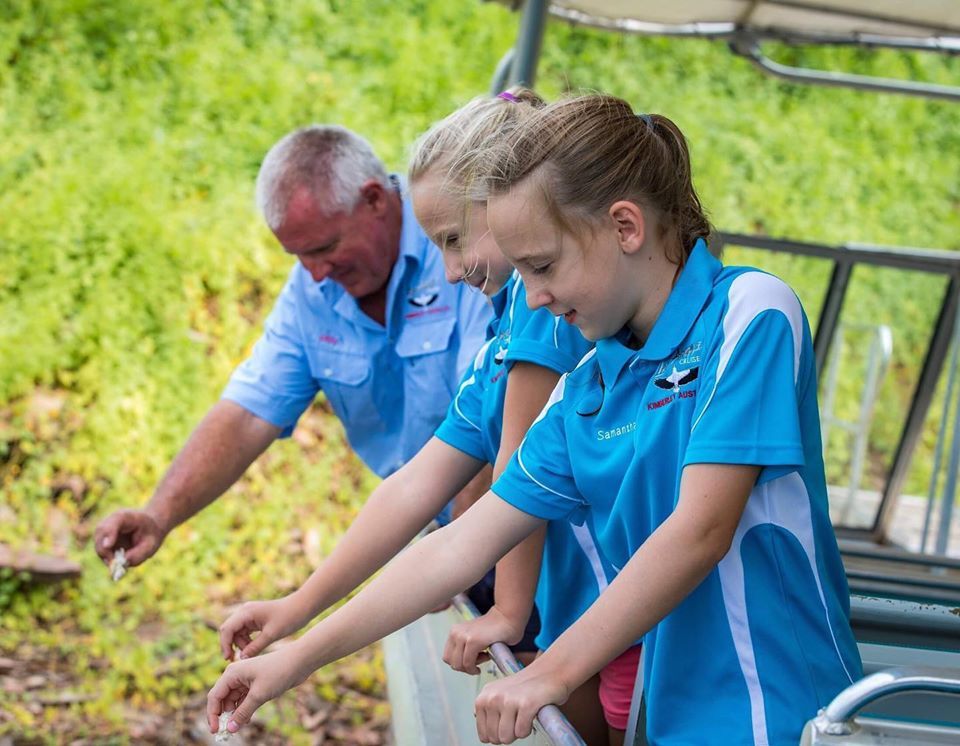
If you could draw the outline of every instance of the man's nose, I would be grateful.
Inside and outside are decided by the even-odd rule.
[[[316,283],[326,278],[330,273],[332,269],[331,263],[323,259],[311,258],[305,258],[300,261]]]

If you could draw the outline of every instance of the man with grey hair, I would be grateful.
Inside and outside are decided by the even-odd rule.
[[[442,419],[461,375],[484,339],[491,309],[483,296],[464,284],[450,285],[445,280],[442,257],[417,224],[408,201],[402,199],[398,177],[389,176],[365,139],[339,126],[314,125],[290,133],[272,147],[261,166],[256,189],[258,207],[284,250],[298,259],[265,325],[264,333],[249,358],[235,370],[221,398],[197,426],[143,509],[120,509],[104,519],[95,530],[95,550],[107,562],[122,548],[128,564],[137,566],[155,553],[170,531],[218,498],[276,438],[291,434],[298,419],[321,390],[345,428],[349,442],[364,462],[382,478],[397,470],[427,442]]]

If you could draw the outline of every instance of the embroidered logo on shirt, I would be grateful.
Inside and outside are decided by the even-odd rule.
[[[671,390],[675,393],[679,393],[682,387],[697,379],[699,368],[697,367],[689,369],[679,370],[674,366],[671,373],[663,378],[654,378],[654,384],[659,388]]]
[[[412,289],[408,295],[408,302],[412,305],[421,308],[429,306],[435,302],[439,296],[439,286],[435,283],[430,283],[418,286]]]
[[[511,333],[509,329],[498,336],[497,343],[497,348],[493,358],[496,365],[502,364],[508,351],[511,338]]]
[[[342,343],[342,338],[329,333],[318,335],[317,340],[321,343],[329,345],[338,345]]]
[[[633,432],[637,429],[637,425],[636,421],[633,421],[624,425],[606,430],[600,429],[597,430],[597,441],[603,441],[613,439]]]
[[[511,338],[511,332],[508,328],[498,336],[495,341],[496,347],[493,356],[493,361],[496,366],[502,366],[508,350]],[[506,372],[505,367],[498,370],[496,368],[494,373],[490,378],[490,382],[494,383],[500,379]]]

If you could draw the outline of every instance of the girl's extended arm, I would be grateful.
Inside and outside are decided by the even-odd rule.
[[[541,656],[522,672],[484,687],[476,702],[478,732],[482,742],[507,743],[529,735],[536,712],[546,704],[564,702],[570,693],[659,622],[701,582],[728,551],[747,499],[760,471],[757,466],[696,464],[685,467],[681,478],[679,503],[671,516],[647,539],[590,609]]]
[[[316,669],[355,651],[416,619],[463,588],[478,580],[501,556],[540,526],[542,521],[511,506],[492,493],[488,493],[460,519],[419,541],[389,564],[363,591],[296,641],[275,652],[230,664],[208,695],[207,712],[211,732],[216,732],[220,713],[235,708],[229,728],[232,732],[248,721],[259,706],[302,681]]]
[[[482,463],[433,437],[408,464],[378,485],[333,551],[297,591],[280,600],[244,604],[226,620],[220,629],[221,648],[225,658],[230,660],[234,644],[241,648],[241,658],[257,654],[270,643],[294,632],[319,613],[345,596],[379,569],[407,544],[481,468]],[[260,633],[251,639],[251,632]]]
[[[454,626],[446,643],[442,659],[456,670],[478,675],[477,658],[495,640],[513,644],[521,639],[532,610],[539,574],[546,530],[545,526],[509,552],[497,565],[494,592],[494,607],[480,618]],[[548,368],[532,363],[519,361],[510,368],[506,387],[501,440],[493,473],[494,480],[502,473],[525,436],[527,431],[546,403],[559,378],[559,374]]]

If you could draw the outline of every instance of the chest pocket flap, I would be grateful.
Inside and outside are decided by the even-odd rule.
[[[370,375],[371,369],[371,362],[364,355],[339,352],[320,351],[315,349],[310,349],[310,366],[313,376],[320,381],[322,386],[324,381],[347,386],[358,386],[366,381]]]
[[[400,357],[407,358],[446,351],[450,346],[456,321],[454,316],[425,323],[408,323],[401,333],[397,341],[396,350]]]

